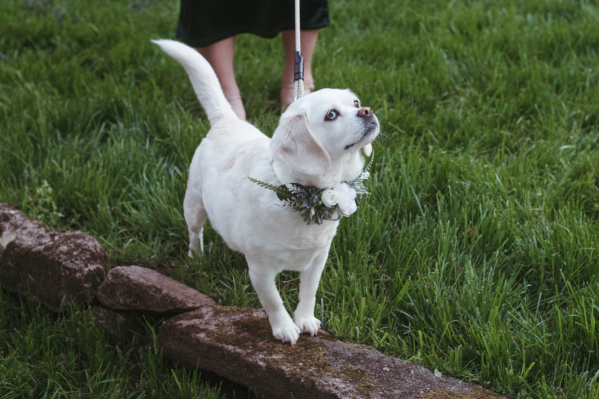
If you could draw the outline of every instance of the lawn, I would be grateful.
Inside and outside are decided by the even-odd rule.
[[[332,25],[321,33],[313,64],[317,87],[351,88],[378,116],[384,132],[374,144],[376,158],[371,173],[371,196],[351,218],[342,221],[320,284],[316,310],[326,330],[343,340],[371,345],[384,352],[516,398],[599,398],[599,189],[599,6],[596,2],[565,0],[424,1],[330,0]],[[198,262],[186,258],[187,231],[181,208],[189,164],[195,149],[210,127],[182,67],[159,50],[149,39],[174,37],[179,5],[175,0],[142,0],[87,2],[79,0],[5,0],[0,5],[0,201],[19,205],[22,211],[58,230],[80,229],[94,236],[109,253],[113,266],[136,264],[168,271],[175,278],[228,305],[260,307],[248,278],[244,257],[228,249],[220,237],[209,227],[205,238],[207,256]],[[124,343],[113,341],[93,324],[85,308],[75,307],[58,317],[31,300],[0,290],[0,398],[105,398],[219,397],[217,385],[201,383],[198,373],[188,373],[163,359],[154,339],[159,320],[141,319]],[[271,136],[280,115],[278,96],[283,59],[280,39],[266,40],[246,35],[238,36],[235,66],[249,121]],[[297,304],[298,281],[280,287],[289,310]],[[280,281],[293,279],[297,273],[283,273]]]

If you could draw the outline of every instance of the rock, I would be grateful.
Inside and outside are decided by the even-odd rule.
[[[419,365],[383,355],[371,347],[341,342],[322,332],[316,337],[302,336],[294,347],[274,339],[265,311],[260,310],[219,307],[204,307],[167,320],[160,328],[158,339],[165,356],[189,369],[197,368],[213,372],[234,382],[250,387],[259,397],[307,399],[336,398],[456,398],[502,398],[477,386],[445,376],[438,378],[430,371]],[[460,396],[463,392],[468,392],[468,396]]]
[[[131,325],[131,316],[125,312],[116,311],[97,306],[92,308],[92,315],[96,324],[102,328],[115,339],[120,339],[125,336]]]
[[[39,222],[29,219],[21,212],[5,205],[0,205],[0,282],[8,289],[21,295],[27,295],[29,291],[34,297],[53,311],[59,312],[68,304],[73,302],[89,304],[94,300],[97,289],[110,269],[108,255],[94,238],[82,232],[74,231],[62,233],[56,232]]]
[[[37,221],[29,219],[21,212],[16,209],[11,207],[6,204],[0,204],[0,264],[2,261],[3,255],[9,243],[16,241],[19,247],[34,247],[45,243],[51,240],[52,236],[58,234],[45,225]]]
[[[146,311],[158,313],[181,313],[207,305],[216,305],[215,301],[185,285],[150,269],[136,266],[123,266],[112,269],[98,291],[97,297],[103,306],[113,309]]]

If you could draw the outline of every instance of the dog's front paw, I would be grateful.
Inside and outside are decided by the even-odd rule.
[[[300,333],[300,329],[289,319],[289,321],[277,326],[273,326],[272,331],[273,329],[273,334],[275,338],[284,342],[290,342],[293,346],[297,342]]]
[[[295,325],[299,328],[302,333],[310,333],[313,337],[315,334],[316,336],[321,324],[321,321],[317,319],[313,316],[303,317],[295,315],[294,319]]]

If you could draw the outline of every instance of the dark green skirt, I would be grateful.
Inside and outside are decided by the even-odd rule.
[[[229,37],[243,33],[250,33],[266,38],[274,38],[281,30],[295,30],[294,0],[181,0],[181,8],[176,38],[193,47],[204,47]],[[300,0],[300,25],[302,30],[310,30],[323,28],[329,26],[329,18],[327,0]]]

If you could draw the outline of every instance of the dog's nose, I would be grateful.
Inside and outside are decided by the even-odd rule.
[[[373,115],[373,112],[371,108],[367,107],[364,107],[358,110],[358,116],[361,117],[368,117]]]

